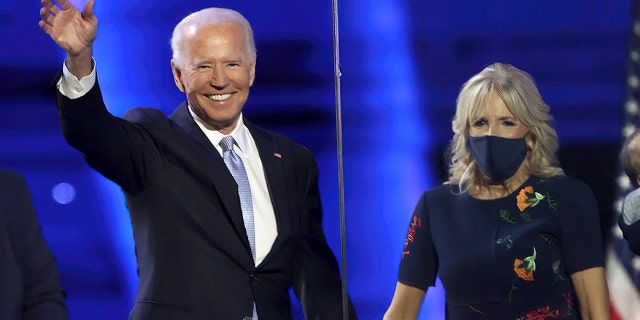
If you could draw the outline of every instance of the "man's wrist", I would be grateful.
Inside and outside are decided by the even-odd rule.
[[[78,53],[74,54],[67,53],[67,57],[64,62],[68,70],[75,76],[80,79],[89,75],[92,71],[94,67],[93,63],[92,52],[92,46],[88,46]]]

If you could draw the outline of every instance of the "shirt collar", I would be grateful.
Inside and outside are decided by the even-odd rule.
[[[210,141],[217,149],[222,150],[219,144],[221,140],[225,135],[216,130],[210,128],[206,125],[202,119],[197,116],[189,105],[188,109],[193,118],[196,123],[205,134]],[[247,145],[246,128],[243,121],[243,116],[241,112],[236,126],[229,135],[233,137],[236,143],[236,145],[243,153],[247,154]]]

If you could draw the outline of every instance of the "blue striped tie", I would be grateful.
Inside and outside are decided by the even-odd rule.
[[[232,175],[238,186],[238,190],[245,229],[249,241],[254,262],[256,258],[255,243],[255,236],[254,219],[250,185],[244,165],[240,157],[233,149],[235,141],[231,135],[222,138],[220,142],[223,152],[223,157],[224,161]],[[253,319],[257,320],[257,314],[254,302],[253,313]]]

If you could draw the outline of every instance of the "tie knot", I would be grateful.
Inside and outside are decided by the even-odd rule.
[[[229,151],[232,150],[235,141],[234,138],[230,135],[228,136],[224,136],[219,143],[222,148],[223,152]]]

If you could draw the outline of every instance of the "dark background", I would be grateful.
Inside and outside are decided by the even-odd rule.
[[[349,292],[362,319],[380,319],[392,297],[399,260],[409,218],[420,193],[444,180],[443,154],[452,134],[450,124],[459,87],[470,77],[495,61],[510,63],[532,74],[554,117],[561,145],[560,157],[567,174],[587,181],[598,198],[605,236],[612,227],[625,96],[627,46],[631,28],[631,1],[514,1],[354,0],[339,2],[341,78],[347,252]],[[133,106],[153,106],[169,113],[184,99],[174,86],[171,75],[169,39],[174,25],[189,12],[208,6],[228,7],[242,12],[253,26],[258,50],[256,80],[245,110],[246,116],[263,126],[280,132],[307,146],[315,154],[321,169],[320,185],[325,211],[325,228],[333,250],[340,259],[339,212],[331,1],[272,1],[226,0],[214,1],[97,1],[95,10],[100,24],[94,51],[100,80],[110,111],[118,116]],[[61,68],[64,55],[38,27],[40,2],[11,0],[0,4],[0,30],[5,40],[0,55],[0,166],[15,169],[27,177],[45,236],[57,258],[72,319],[125,319],[134,301],[137,279],[130,223],[120,190],[87,167],[79,153],[66,145],[61,135],[50,82]],[[442,319],[442,290],[440,284],[427,295],[420,319]]]

